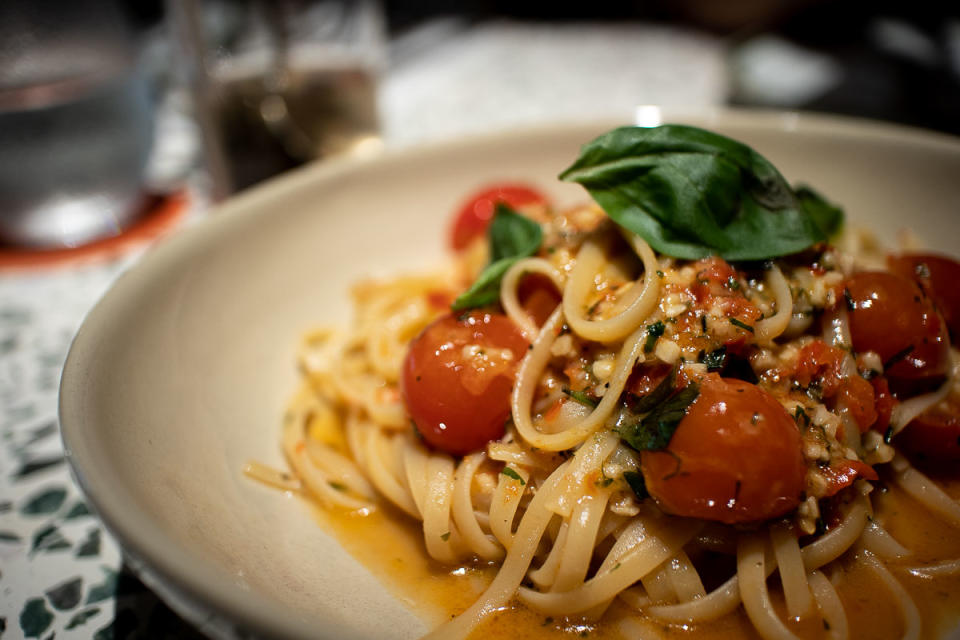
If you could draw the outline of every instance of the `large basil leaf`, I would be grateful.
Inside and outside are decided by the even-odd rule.
[[[842,211],[829,204],[809,188],[796,193],[771,163],[746,145],[716,133],[685,125],[665,125],[653,128],[624,127],[608,132],[582,147],[580,156],[559,178],[582,184],[612,219],[625,228],[643,237],[658,251],[678,258],[697,259],[714,253],[728,260],[758,260],[796,253],[828,238],[842,223]]]
[[[492,304],[499,300],[500,283],[507,270],[519,259],[535,255],[542,242],[542,230],[539,224],[517,213],[504,203],[496,203],[494,216],[488,229],[488,236],[490,244],[490,264],[483,270],[470,288],[456,299],[452,305],[453,310],[464,310]]]

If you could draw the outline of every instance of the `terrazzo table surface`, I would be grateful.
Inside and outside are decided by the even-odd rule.
[[[89,263],[29,270],[0,270],[0,638],[52,638],[200,637],[199,629],[179,618],[125,567],[122,551],[89,508],[64,460],[57,413],[59,375],[72,339],[86,313],[119,274],[132,265],[146,248],[141,247]],[[385,146],[397,148],[434,140],[544,122],[613,117],[629,122],[637,105],[652,104],[698,108],[724,104],[726,85],[723,43],[707,36],[655,26],[535,25],[495,22],[468,27],[455,19],[429,23],[391,44],[391,59],[379,93]],[[172,114],[173,126],[158,126],[157,153],[182,158],[195,146],[189,125]],[[191,207],[180,227],[207,215],[202,177],[195,171],[184,181]]]

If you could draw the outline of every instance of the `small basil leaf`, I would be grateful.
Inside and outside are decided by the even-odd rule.
[[[542,229],[536,222],[516,212],[502,202],[498,202],[495,206],[495,212],[488,231],[490,243],[491,264],[507,257],[526,257],[534,254],[540,247],[542,240]]]
[[[624,471],[623,475],[624,479],[633,491],[637,498],[641,500],[648,498],[650,495],[646,487],[644,478],[641,473],[634,471]]]
[[[652,451],[666,449],[679,423],[686,414],[687,408],[699,396],[699,385],[695,383],[689,383],[685,388],[674,394],[651,411],[638,423],[620,428],[620,436],[628,445],[639,451]]]
[[[492,304],[499,300],[500,290],[500,283],[505,273],[519,258],[504,258],[487,266],[466,292],[457,297],[451,306],[452,310],[457,311],[465,310]]]
[[[643,237],[658,251],[678,258],[698,259],[715,253],[728,260],[759,260],[796,253],[826,239],[829,232],[838,226],[843,213],[808,190],[799,197],[770,162],[746,145],[715,133],[685,125],[664,125],[656,128],[624,127],[616,129],[583,146],[579,157],[559,178],[582,184],[609,216],[621,226]]]
[[[519,259],[535,255],[542,242],[542,230],[539,224],[517,213],[502,203],[497,203],[493,219],[488,230],[491,261],[468,290],[457,298],[450,308],[456,311],[470,309],[495,303],[499,298],[499,286],[504,274]]]

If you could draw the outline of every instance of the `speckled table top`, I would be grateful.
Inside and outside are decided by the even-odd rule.
[[[89,508],[64,460],[57,415],[59,375],[72,338],[86,313],[119,274],[136,262],[142,248],[109,259],[82,265],[0,273],[0,638],[54,638],[189,637],[201,634],[177,616],[125,567],[122,551]],[[726,89],[724,44],[712,38],[661,27],[572,25],[560,27],[493,23],[467,28],[455,20],[429,24],[392,45],[390,65],[380,91],[385,144],[398,148],[429,140],[541,122],[615,116],[630,121],[635,105],[654,103],[698,108],[723,104]],[[192,218],[204,216],[203,197],[193,198]],[[173,154],[182,153],[165,139],[158,141]]]

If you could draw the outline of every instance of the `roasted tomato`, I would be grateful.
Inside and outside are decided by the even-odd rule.
[[[960,404],[955,400],[949,399],[944,402],[929,409],[909,423],[894,439],[897,447],[913,454],[940,461],[960,461]]]
[[[509,399],[516,370],[529,345],[514,324],[502,313],[471,312],[463,315],[448,314],[431,323],[411,344],[402,368],[401,391],[408,412],[423,439],[433,447],[454,455],[462,455],[483,449],[486,443],[503,435],[506,420],[510,412]]]
[[[822,340],[816,339],[809,342],[801,348],[793,378],[803,386],[807,387],[814,383],[818,384],[824,400],[827,400],[830,407],[848,411],[862,433],[874,425],[878,418],[874,388],[870,383],[858,374],[847,376],[843,376],[843,364],[847,354],[839,348],[828,345]]]
[[[484,234],[493,216],[496,203],[501,202],[514,208],[547,202],[546,197],[535,189],[523,184],[504,183],[486,188],[472,195],[461,208],[453,222],[450,239],[452,248],[458,251],[464,249],[476,238]]]
[[[803,494],[806,469],[802,453],[801,435],[794,421],[781,404],[769,393],[750,383],[709,374],[700,381],[700,392],[678,425],[665,451],[642,451],[641,466],[648,491],[665,512],[677,515],[731,523],[762,521],[782,515],[796,508]]]
[[[905,277],[913,279],[920,283],[936,304],[944,319],[954,340],[960,339],[960,289],[957,285],[960,280],[960,263],[950,258],[931,254],[908,254],[888,257],[888,264],[893,271]]]
[[[856,460],[837,459],[828,466],[822,468],[821,472],[827,480],[827,487],[824,497],[831,497],[843,489],[853,484],[856,479],[860,477],[875,481],[879,479],[875,470],[864,462]]]
[[[941,383],[947,374],[949,365],[949,340],[944,322],[931,301],[917,283],[896,274],[885,272],[862,272],[854,275],[847,281],[845,293],[849,310],[850,328],[854,351],[875,351],[884,363],[884,374],[895,394],[910,395],[928,390]]]

